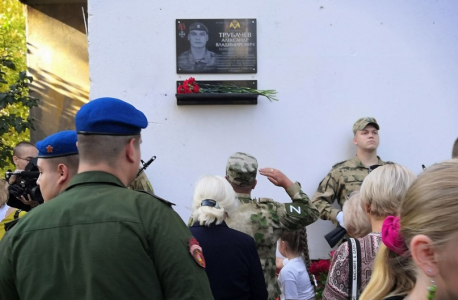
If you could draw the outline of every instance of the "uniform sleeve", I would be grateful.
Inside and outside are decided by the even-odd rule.
[[[0,299],[19,300],[19,296],[15,284],[12,264],[11,253],[10,239],[7,234],[0,243]]]
[[[144,210],[143,220],[145,224],[149,249],[149,254],[155,266],[155,271],[160,281],[164,299],[213,299],[209,282],[204,268],[198,265],[190,253],[188,243],[192,235],[188,228],[178,214],[170,207],[163,203],[159,203],[154,209]],[[158,201],[155,198],[150,201]]]
[[[324,291],[323,292],[323,300],[344,300],[348,299],[349,287],[348,288],[349,278],[349,262],[348,243],[342,243],[339,247],[335,252],[332,259]]]
[[[146,172],[142,172],[139,176],[135,178],[133,182],[132,181],[128,187],[129,189],[139,191],[144,191],[154,195],[154,191],[152,186],[150,182],[145,173]]]
[[[278,218],[273,217],[274,222],[279,222],[280,229],[295,230],[302,228],[316,221],[319,217],[319,213],[317,209],[306,194],[301,190],[301,185],[297,182],[290,186],[286,191],[291,198],[292,203],[280,204],[277,208],[277,212]]]
[[[251,266],[250,267],[249,281],[248,283],[250,287],[250,300],[265,300],[268,296],[265,279],[260,260],[256,247],[253,239],[248,252],[249,257]]]
[[[336,217],[340,210],[333,207],[332,205],[335,200],[340,198],[339,184],[338,183],[339,177],[336,171],[331,170],[328,174],[320,183],[318,187],[317,191],[313,197],[312,201],[315,205],[319,212],[321,219],[326,220],[330,220],[335,223],[337,222]]]

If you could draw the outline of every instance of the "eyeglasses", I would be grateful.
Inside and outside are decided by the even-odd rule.
[[[372,165],[368,167],[369,173],[371,172],[377,168],[381,166],[382,165]]]
[[[34,158],[32,157],[28,157],[24,158],[16,156],[18,159],[24,160],[28,162],[29,162]]]

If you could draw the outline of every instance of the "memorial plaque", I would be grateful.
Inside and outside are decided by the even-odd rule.
[[[257,73],[257,48],[256,19],[176,19],[176,28],[177,74],[210,73]]]

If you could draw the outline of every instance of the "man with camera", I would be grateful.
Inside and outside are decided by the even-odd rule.
[[[8,190],[10,195],[8,200],[7,205],[24,211],[28,211],[42,202],[41,196],[39,197],[34,197],[34,193],[37,189],[36,180],[38,177],[38,170],[36,166],[36,158],[38,154],[37,148],[31,142],[20,142],[13,148],[13,162],[16,167],[15,172],[6,172],[6,178],[9,184]]]

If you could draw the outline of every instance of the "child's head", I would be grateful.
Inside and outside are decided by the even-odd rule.
[[[345,227],[348,233],[351,237],[358,238],[364,237],[372,231],[371,224],[366,212],[363,210],[363,206],[361,200],[359,190],[351,193],[349,197],[343,206],[344,222]]]

